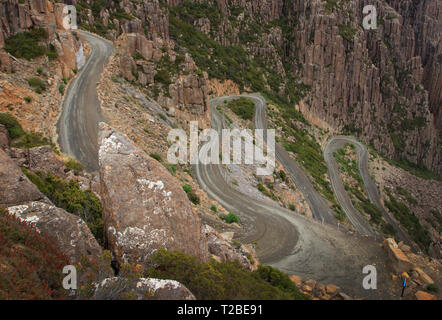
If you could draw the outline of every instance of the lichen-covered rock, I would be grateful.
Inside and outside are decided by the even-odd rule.
[[[167,169],[136,146],[124,135],[114,130],[104,123],[100,123],[99,146],[99,166],[101,186],[101,196],[103,204],[103,214],[106,240],[116,259],[119,263],[128,262],[141,264],[145,266],[149,263],[149,259],[156,250],[163,248],[170,250],[180,250],[186,253],[197,257],[204,262],[207,258],[207,244],[200,231],[200,221],[182,188],[172,176]]]
[[[174,280],[167,280],[151,278],[140,278],[134,281],[129,280],[125,278],[114,277],[104,279],[101,283],[97,285],[93,298],[96,300],[112,300],[121,299],[144,300],[195,300],[195,296],[182,284]]]
[[[46,199],[44,195],[40,193],[36,186],[30,182],[20,169],[17,166],[6,154],[3,150],[0,150],[0,205],[5,207],[19,204],[30,201],[37,201]]]
[[[53,239],[56,246],[62,252],[70,259],[71,263],[78,263],[83,256],[98,258],[102,255],[102,250],[86,224],[82,219],[61,209],[49,203],[38,201],[34,201],[19,205],[8,207],[9,214],[14,215],[20,220],[25,221],[31,224],[43,235],[48,236]]]
[[[238,260],[247,270],[253,271],[257,269],[259,262],[257,257],[255,251],[251,248],[242,244],[238,247],[235,247],[233,243],[218,233],[213,228],[208,225],[204,225],[202,228],[202,232],[206,238],[209,252],[216,260],[220,262],[231,261]]]

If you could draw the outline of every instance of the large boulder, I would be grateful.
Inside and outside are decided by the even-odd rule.
[[[114,130],[105,123],[100,123],[99,146],[99,167],[106,241],[118,263],[130,262],[147,266],[152,255],[157,249],[178,250],[197,257],[202,261],[207,261],[207,244],[200,231],[200,220],[192,208],[191,204],[181,186],[163,165],[149,156],[134,144],[124,135]]]
[[[217,261],[221,262],[230,261],[234,261],[236,260],[248,270],[253,271],[257,269],[259,264],[257,256],[253,249],[242,244],[235,246],[231,240],[228,239],[231,237],[224,237],[221,235],[214,229],[208,225],[204,225],[202,228],[202,232],[206,238],[209,252]]]
[[[45,199],[45,197],[34,184],[32,184],[17,166],[6,154],[3,150],[0,150],[0,206],[4,206],[6,207],[32,201],[37,201]]]
[[[35,201],[19,205],[8,207],[9,214],[14,215],[21,221],[25,221],[33,225],[40,234],[48,236],[53,239],[57,248],[67,256],[72,263],[80,262],[82,257],[84,256],[98,259],[102,254],[102,250],[96,240],[93,236],[85,222],[79,217],[69,213],[64,210],[46,202]]]
[[[404,252],[399,248],[397,244],[393,238],[388,238],[384,240],[382,245],[384,249],[387,253],[389,261],[389,265],[395,273],[400,273],[409,271],[413,267],[410,261]]]
[[[167,280],[151,278],[140,278],[135,281],[119,277],[105,278],[96,288],[93,298],[96,300],[114,300],[123,299],[146,300],[195,300],[195,296],[182,284],[174,280]]]
[[[62,252],[74,263],[80,261],[81,256],[85,255],[91,257],[99,258],[102,253],[101,248],[85,223],[82,219],[63,210],[54,206],[22,172],[12,159],[7,156],[4,151],[0,149],[0,206],[5,206],[8,210],[9,214],[14,215],[19,219],[34,225],[38,232],[53,239],[56,246]]]

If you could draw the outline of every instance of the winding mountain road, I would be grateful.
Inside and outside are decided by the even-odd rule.
[[[67,89],[63,104],[63,109],[57,125],[59,141],[61,151],[71,156],[85,165],[86,169],[90,171],[94,171],[98,169],[98,124],[102,119],[100,109],[100,104],[96,89],[96,85],[99,80],[104,66],[114,47],[107,41],[90,33],[78,30],[77,32],[90,44],[92,51],[86,63],[76,78],[72,80]]]
[[[277,146],[276,153],[277,158],[285,167],[297,186],[305,195],[317,220],[310,219],[266,201],[254,199],[231,188],[224,179],[219,165],[195,165],[194,170],[199,183],[209,196],[216,200],[227,209],[238,213],[246,231],[238,236],[244,242],[258,241],[258,254],[262,263],[271,265],[291,274],[296,274],[304,278],[310,278],[326,283],[333,283],[341,287],[347,293],[355,296],[369,298],[390,298],[391,279],[385,265],[387,256],[376,241],[358,234],[351,235],[336,228],[333,213],[322,198],[313,188],[306,175],[296,162],[291,159],[282,147]],[[100,106],[96,90],[96,85],[104,64],[112,51],[112,47],[107,41],[85,32],[79,32],[91,44],[92,51],[87,63],[76,78],[71,83],[67,91],[63,106],[63,111],[58,124],[60,144],[62,151],[71,155],[84,164],[90,170],[97,169],[97,139],[98,123],[101,119]],[[363,290],[362,283],[364,266],[376,264],[378,276],[378,290]],[[256,128],[266,128],[265,109],[265,101],[261,96],[250,95],[257,105],[255,122]],[[212,126],[219,130],[224,127],[224,119],[216,110],[215,105],[226,98],[216,98],[211,101],[212,119]]]
[[[336,228],[333,213],[313,187],[302,169],[290,158],[285,150],[277,145],[276,150],[276,156],[293,179],[298,189],[303,192],[312,209],[313,214],[317,221],[305,217],[266,201],[252,198],[231,187],[225,180],[223,176],[221,165],[213,164],[206,165],[200,164],[194,166],[195,175],[200,185],[210,197],[216,200],[229,211],[238,213],[245,231],[237,235],[236,239],[246,242],[258,241],[257,252],[261,262],[278,268],[290,274],[297,274],[304,278],[311,278],[327,283],[335,283],[355,295],[370,298],[388,297],[388,288],[390,281],[385,270],[386,257],[378,242],[361,235],[350,235]],[[375,263],[378,271],[378,278],[383,279],[381,287],[376,293],[362,289],[362,266]],[[226,100],[236,99],[241,96],[230,96],[211,99],[211,117],[212,127],[218,131],[225,128],[225,121],[223,116],[216,110],[216,106]],[[252,99],[256,105],[255,124],[257,128],[266,128],[265,111],[265,100],[257,95],[241,95]],[[323,218],[326,223],[321,223]]]
[[[369,154],[365,146],[353,137],[345,136],[336,136],[329,139],[324,149],[324,157],[329,169],[329,175],[333,189],[338,201],[345,212],[348,218],[358,231],[368,234],[375,234],[375,232],[367,222],[354,207],[346,191],[342,181],[339,176],[339,170],[338,165],[333,155],[338,149],[343,147],[346,143],[350,143],[354,145],[357,151],[358,157],[358,169],[364,184],[365,189],[371,202],[380,209],[385,220],[393,226],[396,231],[396,237],[411,247],[413,251],[418,252],[419,250],[413,243],[408,236],[392,218],[386,211],[381,202],[380,194],[376,185],[369,174],[368,167]]]

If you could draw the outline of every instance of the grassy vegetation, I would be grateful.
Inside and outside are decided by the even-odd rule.
[[[417,201],[407,190],[400,186],[396,188],[396,190],[400,195],[404,196],[409,204],[417,205]]]
[[[364,190],[363,181],[359,173],[359,169],[357,164],[354,144],[346,143],[344,147],[337,150],[334,154],[334,156],[338,164],[341,173],[348,176],[353,182],[352,185],[345,183],[345,188],[351,198],[352,202],[356,209],[362,213],[364,212],[370,216],[370,221],[376,225],[380,224],[383,229],[389,233],[394,232],[390,226],[386,226],[382,218],[382,212],[380,208],[371,203]]]
[[[155,267],[150,269],[148,273],[150,277],[176,280],[183,284],[195,295],[197,299],[206,300],[214,300],[218,299],[233,300],[237,300],[254,299],[258,300],[267,299],[281,299],[296,300],[307,299],[298,289],[295,284],[291,281],[287,275],[274,268],[261,266],[257,271],[251,272],[244,269],[237,261],[220,263],[212,259],[207,263],[201,263],[196,258],[177,251],[167,251],[160,249],[153,256],[152,263]]]
[[[66,290],[62,288],[62,281],[64,276],[62,272],[63,267],[69,264],[69,259],[55,248],[52,239],[42,235],[27,223],[21,222],[17,219],[9,215],[5,209],[0,208],[0,263],[1,267],[0,278],[0,300],[39,300],[67,298]]]
[[[419,246],[426,252],[428,252],[429,245],[431,244],[431,238],[429,233],[427,229],[423,228],[415,214],[411,212],[409,208],[403,203],[395,199],[390,190],[385,188],[386,193],[390,200],[385,200],[385,205],[394,216],[401,224],[407,231],[408,233]]]
[[[48,38],[48,34],[44,29],[40,28],[35,28],[30,31],[20,32],[15,34],[11,36],[7,39],[5,41],[4,49],[12,55],[18,58],[23,58],[29,60],[38,57],[42,56],[48,52],[51,57],[53,54],[50,47],[49,51],[43,46],[38,44],[39,42]]]
[[[230,224],[233,223],[239,223],[239,219],[236,214],[235,214],[231,212],[229,214],[222,216],[222,218],[225,222]]]
[[[65,164],[68,170],[73,171],[75,175],[77,175],[81,173],[84,169],[84,165],[77,161],[73,159],[69,159]]]
[[[99,243],[103,244],[103,232],[102,209],[101,203],[97,196],[90,190],[83,191],[78,183],[74,181],[67,181],[49,173],[45,173],[41,172],[33,173],[23,169],[23,171],[26,175],[38,188],[45,195],[54,203],[54,205],[80,217],[84,220]]]
[[[198,205],[200,202],[200,200],[198,196],[193,190],[191,186],[186,184],[187,185],[183,185],[183,189],[186,193],[188,197],[188,198],[193,204]]]
[[[253,119],[255,106],[253,102],[249,99],[242,97],[241,98],[232,100],[227,104],[227,107],[231,109],[234,113],[242,118],[242,119],[247,120],[251,120]]]
[[[25,132],[15,117],[14,117],[8,113],[0,113],[0,124],[3,124],[6,128],[12,141],[11,142],[11,146],[18,148],[30,148],[45,145],[50,145],[54,147],[52,143],[48,139],[44,137],[40,134],[31,132],[32,133]]]
[[[32,77],[27,80],[29,85],[35,92],[40,94],[44,91],[46,90],[46,83],[41,79],[37,77]]]
[[[339,33],[345,40],[349,41],[353,41],[354,37],[356,34],[357,30],[350,25],[342,24],[341,23],[338,27],[339,29]]]

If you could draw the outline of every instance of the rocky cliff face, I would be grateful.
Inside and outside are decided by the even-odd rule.
[[[121,264],[127,262],[148,266],[150,258],[155,251],[161,248],[169,250],[180,250],[186,253],[197,257],[204,262],[207,258],[207,244],[200,231],[200,221],[182,188],[162,165],[133,144],[127,137],[115,131],[105,124],[100,123],[100,138],[99,158],[101,189],[101,196],[103,204],[103,216],[107,243],[112,251],[117,262]]]
[[[75,37],[71,32],[64,29],[63,24],[63,11],[64,3],[60,3],[47,0],[27,0],[23,1],[15,0],[8,0],[0,3],[0,48],[3,47],[5,41],[8,37],[17,33],[30,30],[36,28],[43,28],[49,34],[45,44],[47,46],[50,44],[54,45],[62,71],[63,77],[68,77],[73,76],[73,69],[78,68],[76,54],[80,50],[82,50],[81,41]],[[1,62],[0,65],[6,65],[6,60]]]
[[[99,259],[103,251],[93,236],[85,222],[80,218],[61,209],[54,206],[22,172],[12,159],[8,157],[4,151],[0,149],[0,206],[5,207],[11,215],[15,215],[19,220],[28,222],[35,227],[37,231],[43,235],[53,239],[55,246],[68,257],[71,263],[78,263],[83,256]]]
[[[223,46],[242,46],[252,61],[257,61],[264,76],[264,90],[278,95],[289,96],[292,102],[303,101],[297,107],[308,119],[312,119],[324,129],[356,134],[386,156],[396,159],[406,159],[416,164],[422,164],[435,171],[441,172],[439,143],[440,136],[441,72],[440,51],[441,13],[442,1],[347,1],[263,0],[250,2],[241,0],[195,1],[191,2],[175,0],[166,2],[181,12],[180,18]],[[366,4],[376,5],[378,16],[378,30],[364,30],[361,26],[364,17],[362,10]],[[259,84],[251,83],[251,89],[262,91]],[[190,41],[185,45],[191,49],[195,44]]]
[[[190,55],[174,50],[174,43],[169,36],[169,16],[167,10],[163,9],[158,0],[145,0],[138,2],[126,0],[117,4],[113,1],[102,1],[103,6],[98,6],[92,1],[74,1],[79,11],[80,25],[90,30],[115,41],[120,62],[121,75],[127,80],[143,88],[148,94],[152,98],[182,121],[197,120],[202,128],[207,126],[209,117],[209,104],[208,100],[209,86],[207,74],[200,71]]]

